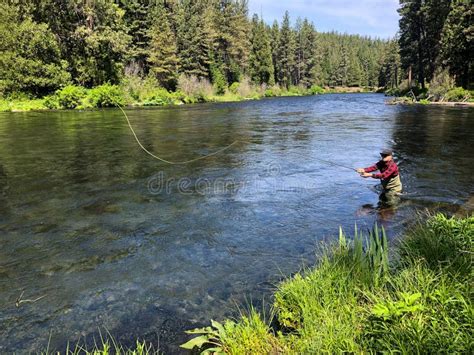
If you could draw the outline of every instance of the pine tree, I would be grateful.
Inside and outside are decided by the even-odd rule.
[[[240,75],[246,72],[250,53],[249,28],[247,4],[247,0],[217,0],[215,4],[215,21],[216,37],[215,41],[216,47],[216,60],[221,63],[226,76],[229,83],[240,81]]]
[[[250,76],[253,81],[259,84],[267,84],[274,85],[274,72],[270,42],[267,31],[266,26],[262,20],[259,20],[258,15],[254,15],[252,19],[251,40],[250,66],[249,69]]]
[[[126,11],[123,19],[128,32],[131,37],[131,43],[128,55],[129,57],[128,61],[133,64],[138,66],[139,71],[143,73],[148,71],[147,61],[148,53],[151,39],[150,36],[155,12],[152,5],[156,2],[149,0],[143,0],[139,1],[135,0],[122,0],[120,1],[122,8]],[[155,5],[159,6],[160,2]]]
[[[183,0],[177,10],[177,31],[178,53],[180,68],[180,72],[189,75],[194,75],[198,77],[202,77],[209,78],[212,53],[215,34],[212,24],[212,20],[214,16],[212,7],[209,6],[209,1],[203,0]]]
[[[290,20],[288,11],[286,11],[283,20],[281,27],[279,39],[279,45],[277,55],[277,60],[276,64],[278,69],[278,81],[282,86],[288,87],[294,83],[293,73],[295,72],[295,52],[296,48],[295,35],[290,25]]]
[[[279,25],[277,20],[274,20],[273,24],[269,30],[270,37],[270,41],[272,56],[272,60],[274,71],[274,82],[277,83],[280,77],[280,71],[278,57],[279,59],[279,50],[280,34]]]
[[[308,87],[315,83],[315,79],[317,74],[316,69],[316,62],[318,58],[316,51],[316,33],[313,22],[312,24],[305,18],[297,30],[297,58],[298,84]]]
[[[149,33],[150,41],[150,45],[148,51],[148,56],[147,60],[150,66],[150,73],[155,76],[163,87],[171,90],[175,89],[178,70],[178,63],[176,39],[175,33],[171,28],[169,18],[171,15],[164,6],[157,6],[155,9],[154,22]]]
[[[398,11],[401,17],[399,22],[400,32],[400,36],[399,40],[402,65],[405,70],[410,70],[412,66],[417,74],[417,79],[423,88],[425,87],[425,72],[424,68],[425,62],[425,53],[423,39],[423,34],[424,30],[423,23],[423,19],[421,15],[421,6],[422,0],[400,0],[400,8]]]
[[[454,0],[451,5],[451,9],[443,28],[441,44],[442,44],[441,54],[442,64],[450,68],[450,73],[455,76],[458,85],[468,88],[470,84],[474,81],[474,66],[472,58],[474,51],[474,24],[472,20],[474,13],[474,6],[470,0]]]

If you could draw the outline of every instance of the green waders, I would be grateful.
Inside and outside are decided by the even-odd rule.
[[[381,201],[390,206],[392,206],[398,203],[400,199],[399,195],[401,194],[402,190],[402,185],[399,174],[394,177],[387,180],[382,180],[382,184],[383,190],[382,194],[380,196]]]

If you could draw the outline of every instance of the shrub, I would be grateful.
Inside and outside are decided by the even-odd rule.
[[[203,78],[199,78],[193,75],[189,76],[182,73],[178,79],[178,89],[182,92],[187,96],[186,101],[189,102],[203,102],[209,100],[213,93],[213,88],[211,84],[207,79]]]
[[[457,87],[448,91],[445,97],[447,101],[451,101],[455,102],[466,101],[470,99],[471,98],[471,94],[468,90],[464,89],[461,87]]]
[[[157,87],[159,88],[156,88],[152,91],[148,93],[147,94],[143,99],[143,105],[146,106],[159,106],[171,104],[173,103],[173,99],[171,95],[166,89]]]
[[[84,88],[79,86],[69,85],[60,90],[56,91],[57,102],[58,102],[60,108],[67,109],[73,109],[81,105],[82,101],[86,97],[86,92]],[[52,103],[52,101],[49,102]]]
[[[250,81],[251,80],[247,77],[243,77],[243,78],[239,84],[236,91],[236,94],[243,98],[256,98],[259,96],[258,95],[255,88]]]
[[[215,93],[218,95],[222,95],[226,92],[227,86],[228,84],[223,72],[222,71],[219,67],[215,65],[211,65],[211,76],[214,87]]]
[[[235,82],[231,84],[229,88],[229,91],[234,94],[237,94],[238,89],[240,85],[240,83],[239,82]]]
[[[455,81],[449,74],[448,70],[436,71],[430,83],[428,93],[429,97],[432,97],[434,101],[438,101],[444,98],[448,91],[452,89],[455,85]]]
[[[125,103],[124,93],[120,87],[116,85],[104,84],[105,85],[98,86],[90,90],[87,96],[87,98],[92,107],[113,107],[117,105],[124,105]]]
[[[271,87],[266,89],[264,94],[266,98],[267,97],[272,97],[281,96],[282,91],[279,85],[274,85]]]
[[[309,93],[312,95],[323,94],[325,92],[323,88],[317,85],[312,85],[309,90]]]
[[[43,100],[44,106],[49,109],[59,109],[61,108],[59,103],[58,96],[56,95],[48,95],[50,96],[46,96]]]

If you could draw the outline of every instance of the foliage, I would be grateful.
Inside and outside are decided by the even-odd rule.
[[[47,24],[39,24],[27,17],[23,19],[17,9],[3,1],[0,5],[0,41],[0,94],[8,95],[17,92],[22,92],[39,96],[54,90],[68,82],[71,76],[66,72],[67,62],[61,59],[59,45],[54,33],[50,29]]]
[[[472,250],[474,246],[474,217],[469,217],[464,219],[448,218],[443,215],[436,215],[429,219],[426,225],[419,225],[402,240],[399,251],[402,258],[400,262],[411,264],[418,260],[431,269],[437,271],[441,268],[454,274],[468,276],[465,272],[470,272],[470,266],[472,262]]]
[[[143,105],[146,106],[159,106],[171,104],[174,102],[172,96],[166,89],[162,88],[157,88],[147,93],[147,95],[143,97]]]
[[[108,84],[104,84],[89,90],[87,97],[88,102],[94,107],[102,108],[105,107],[114,107],[118,105],[125,105],[125,99],[123,91],[119,86]]]
[[[50,108],[45,105],[45,100],[41,99],[14,99],[8,98],[10,99],[0,99],[0,112],[26,111],[33,110],[41,110],[46,108]],[[53,107],[56,108],[58,107]]]
[[[474,67],[472,61],[469,59],[473,49],[472,38],[474,31],[474,26],[471,21],[473,9],[470,0],[429,0],[425,1],[419,0],[401,0],[399,9],[400,19],[400,34],[399,41],[402,66],[407,72],[411,70],[419,85],[424,88],[426,82],[431,82],[436,71],[448,67],[451,75],[455,75],[457,83],[467,89],[472,79],[472,71]]]
[[[474,25],[472,18],[474,11],[472,4],[469,0],[455,0],[451,2],[450,10],[445,22],[442,30],[440,43],[441,49],[440,57],[443,65],[449,68],[451,75],[456,77],[457,84],[467,89],[472,82],[474,68],[474,64],[471,58],[474,50],[473,38],[474,34]]]
[[[472,98],[471,92],[461,87],[457,87],[450,90],[446,93],[446,97],[447,101],[453,101],[455,102],[466,101]]]
[[[189,334],[199,334],[181,346],[184,349],[192,350],[195,348],[204,349],[200,354],[242,354],[249,353],[250,349],[254,353],[261,354],[276,353],[280,346],[277,339],[269,332],[270,328],[262,319],[259,313],[252,307],[247,315],[242,315],[238,323],[228,320],[223,325],[211,319],[211,327],[208,327],[186,331]]]
[[[309,90],[310,94],[314,95],[321,94],[322,94],[326,91],[323,88],[317,85],[312,85]]]
[[[158,80],[161,85],[169,89],[174,89],[176,86],[176,80],[178,72],[178,64],[177,47],[175,34],[172,30],[169,18],[171,16],[165,8],[157,7],[153,25],[150,31],[150,44],[148,60],[150,64],[150,71]]]
[[[86,92],[84,88],[72,85],[69,85],[56,92],[57,102],[59,107],[65,109],[73,109],[81,105],[83,100],[86,96]],[[53,102],[48,100],[48,105],[55,105],[51,103]]]
[[[212,81],[214,85],[215,91],[215,93],[219,95],[223,95],[225,92],[227,88],[227,82],[223,72],[221,68],[214,64],[212,65],[211,66],[211,75]]]
[[[387,241],[383,231],[375,229],[365,237],[356,230],[353,240],[349,241],[341,230],[338,244],[326,249],[316,267],[297,274],[280,285],[275,295],[274,308],[282,331],[275,334],[271,328],[248,326],[249,320],[244,317],[232,324],[232,328],[241,327],[252,333],[239,334],[237,338],[220,337],[218,343],[220,348],[230,354],[229,345],[239,353],[246,353],[254,349],[246,339],[263,339],[273,347],[259,349],[258,353],[268,354],[277,352],[292,353],[413,353],[472,353],[471,333],[473,322],[469,280],[472,276],[468,261],[474,251],[473,237],[474,217],[460,218],[451,218],[438,214],[415,226],[402,241],[398,248],[398,256],[389,268]],[[252,319],[253,324],[264,324],[262,320]]]
[[[454,87],[455,83],[454,79],[450,76],[448,70],[440,70],[435,73],[433,79],[430,83],[428,93],[432,97],[434,101],[438,101],[446,99],[446,94]]]
[[[69,84],[79,85],[88,88],[108,83],[117,85],[129,82],[130,67],[136,77],[153,76],[161,87],[171,91],[176,90],[178,77],[184,75],[212,81],[217,95],[225,95],[228,83],[240,82],[248,76],[253,84],[284,87],[297,86],[308,88],[313,85],[326,86],[381,87],[396,89],[400,81],[407,77],[410,70],[423,89],[426,82],[432,82],[438,69],[447,69],[458,85],[467,89],[471,85],[473,64],[471,60],[473,25],[471,19],[473,9],[468,0],[402,0],[400,7],[400,37],[388,40],[336,33],[318,33],[313,23],[304,18],[291,23],[289,12],[285,14],[279,25],[276,20],[271,27],[257,15],[249,17],[247,0],[145,1],[72,1],[42,0],[34,4],[23,0],[2,2],[0,6],[0,94],[9,95],[15,92],[22,92],[39,97],[46,96]],[[292,90],[288,94],[298,94]]]
[[[178,89],[186,95],[188,99],[192,102],[201,102],[206,101],[212,96],[213,92],[213,88],[210,82],[206,79],[202,78],[200,79],[193,75],[189,76],[182,74],[178,80]]]

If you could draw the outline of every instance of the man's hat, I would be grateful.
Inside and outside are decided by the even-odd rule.
[[[387,149],[384,149],[379,153],[384,156],[388,156],[393,154],[393,151],[391,149],[385,148]]]

